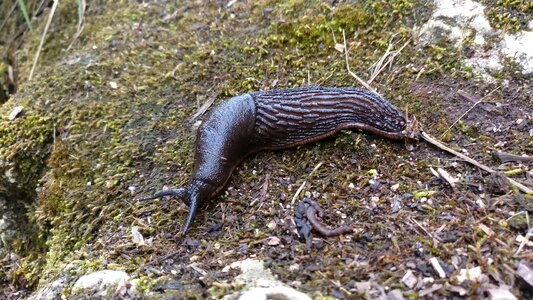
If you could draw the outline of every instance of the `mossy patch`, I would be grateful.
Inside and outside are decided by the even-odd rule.
[[[495,28],[503,30],[507,32],[512,32],[512,33],[528,29],[528,22],[531,21],[531,16],[533,13],[533,4],[531,1],[523,0],[505,0],[491,1],[481,0],[480,2],[486,5],[487,9],[486,13],[491,24]]]

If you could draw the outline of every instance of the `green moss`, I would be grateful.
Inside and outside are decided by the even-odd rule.
[[[488,8],[487,15],[492,27],[509,32],[516,32],[524,30],[527,30],[528,23],[531,19],[531,15],[533,12],[533,4],[531,1],[523,0],[499,0],[495,3],[492,1],[482,0],[481,3],[485,4]]]
[[[50,150],[50,145],[52,141],[53,126],[54,120],[50,117],[40,115],[33,111],[26,111],[23,116],[18,118],[13,121],[2,120],[0,124],[0,159],[4,168],[9,169],[14,178],[6,180],[10,181],[14,180],[19,187],[24,191],[31,192],[40,177]]]
[[[509,222],[509,225],[516,230],[523,230],[528,228],[528,219],[526,213],[518,213],[511,217],[508,222]]]

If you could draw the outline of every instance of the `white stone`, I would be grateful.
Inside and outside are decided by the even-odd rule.
[[[13,108],[13,109],[8,116],[8,120],[11,121],[12,121],[17,118],[17,117],[24,109],[24,107],[22,106],[17,106]]]
[[[450,18],[455,20],[458,22],[464,23],[468,21],[473,17],[480,16],[478,15],[483,14],[483,6],[479,3],[469,0],[436,0],[435,3],[436,8],[433,16]]]
[[[283,299],[306,300],[311,299],[306,295],[291,288],[286,286],[282,282],[275,279],[270,270],[265,268],[262,261],[251,259],[248,259],[231,263],[230,267],[234,269],[239,267],[242,273],[233,280],[235,284],[242,285],[249,290],[242,293],[235,293],[222,297],[226,300],[243,299],[245,300],[250,299],[256,300],[265,299]],[[295,265],[293,268],[297,268]]]
[[[423,43],[431,43],[443,38],[450,40],[459,48],[464,39],[474,33],[473,45],[481,46],[485,45],[487,36],[495,37],[499,34],[502,38],[493,49],[486,52],[480,47],[475,50],[473,57],[467,59],[463,62],[472,68],[474,72],[486,81],[491,82],[495,79],[489,74],[503,71],[503,58],[507,57],[517,62],[520,66],[524,75],[533,74],[533,29],[533,20],[528,23],[529,31],[524,31],[514,34],[498,33],[491,26],[484,12],[485,7],[478,1],[466,0],[435,0],[435,9],[431,17],[419,30],[419,41]]]
[[[26,299],[31,300],[38,300],[57,299],[61,299],[61,293],[66,282],[66,279],[62,277],[58,279],[47,285]]]
[[[481,267],[478,266],[473,268],[467,269],[461,269],[460,271],[460,275],[456,276],[459,283],[463,283],[466,280],[477,281],[481,277],[482,273]]]
[[[488,55],[489,56],[483,57],[475,56],[464,61],[465,65],[472,67],[477,73],[483,77],[489,76],[487,72],[498,72],[504,69],[501,63],[498,54]],[[491,77],[486,79],[493,79]]]
[[[515,35],[505,35],[500,45],[500,50],[502,54],[517,61],[523,69],[522,74],[533,74],[533,31],[524,31]]]
[[[261,300],[274,299],[297,300],[311,300],[311,298],[305,294],[288,287],[283,287],[279,287],[267,288],[253,288],[243,293],[238,299],[241,300]]]
[[[231,263],[232,268],[236,265],[240,266],[241,274],[236,277],[235,281],[240,284],[249,287],[271,287],[282,286],[283,284],[279,281],[275,279],[270,270],[265,268],[263,262],[258,260],[251,259],[247,259],[236,263]]]
[[[79,289],[98,289],[103,290],[110,286],[115,285],[121,282],[129,280],[129,276],[125,271],[117,270],[102,270],[80,277],[76,282],[73,287],[74,290]]]
[[[416,276],[415,276],[411,270],[408,270],[404,276],[403,275],[402,281],[405,285],[411,289],[416,285],[417,281],[418,281]]]
[[[435,0],[436,9],[431,19],[452,19],[455,23],[450,24],[452,36],[450,37],[452,40],[461,41],[470,33],[471,29],[475,29],[476,33],[475,42],[483,44],[484,40],[483,35],[489,34],[493,31],[487,18],[485,17],[483,5],[477,2],[468,0]]]
[[[517,300],[517,299],[509,290],[499,288],[501,289],[488,289],[487,292],[488,292],[490,296],[489,299],[492,300]]]

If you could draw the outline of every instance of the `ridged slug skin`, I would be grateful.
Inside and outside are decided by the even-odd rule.
[[[333,88],[308,87],[255,92],[234,97],[216,106],[205,119],[197,131],[195,166],[190,183],[187,187],[163,191],[147,199],[152,199],[167,195],[173,195],[183,198],[189,203],[189,215],[182,234],[186,234],[194,218],[198,205],[205,202],[224,187],[234,169],[248,154],[263,150],[283,149],[315,141],[335,134],[344,129],[361,129],[391,139],[403,139],[407,121],[401,112],[381,96],[369,91],[355,88]]]

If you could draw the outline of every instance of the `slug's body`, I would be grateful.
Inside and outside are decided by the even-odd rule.
[[[199,128],[197,133],[195,166],[190,184],[186,187],[162,191],[147,199],[152,199],[167,195],[175,195],[188,201],[190,210],[182,235],[187,233],[199,204],[203,203],[220,191],[225,185],[234,169],[247,155],[258,151],[283,149],[315,141],[335,134],[344,129],[362,129],[389,139],[403,139],[407,121],[401,112],[386,100],[372,92],[355,88],[330,88],[310,87],[302,88],[255,92],[234,97],[215,107]]]

